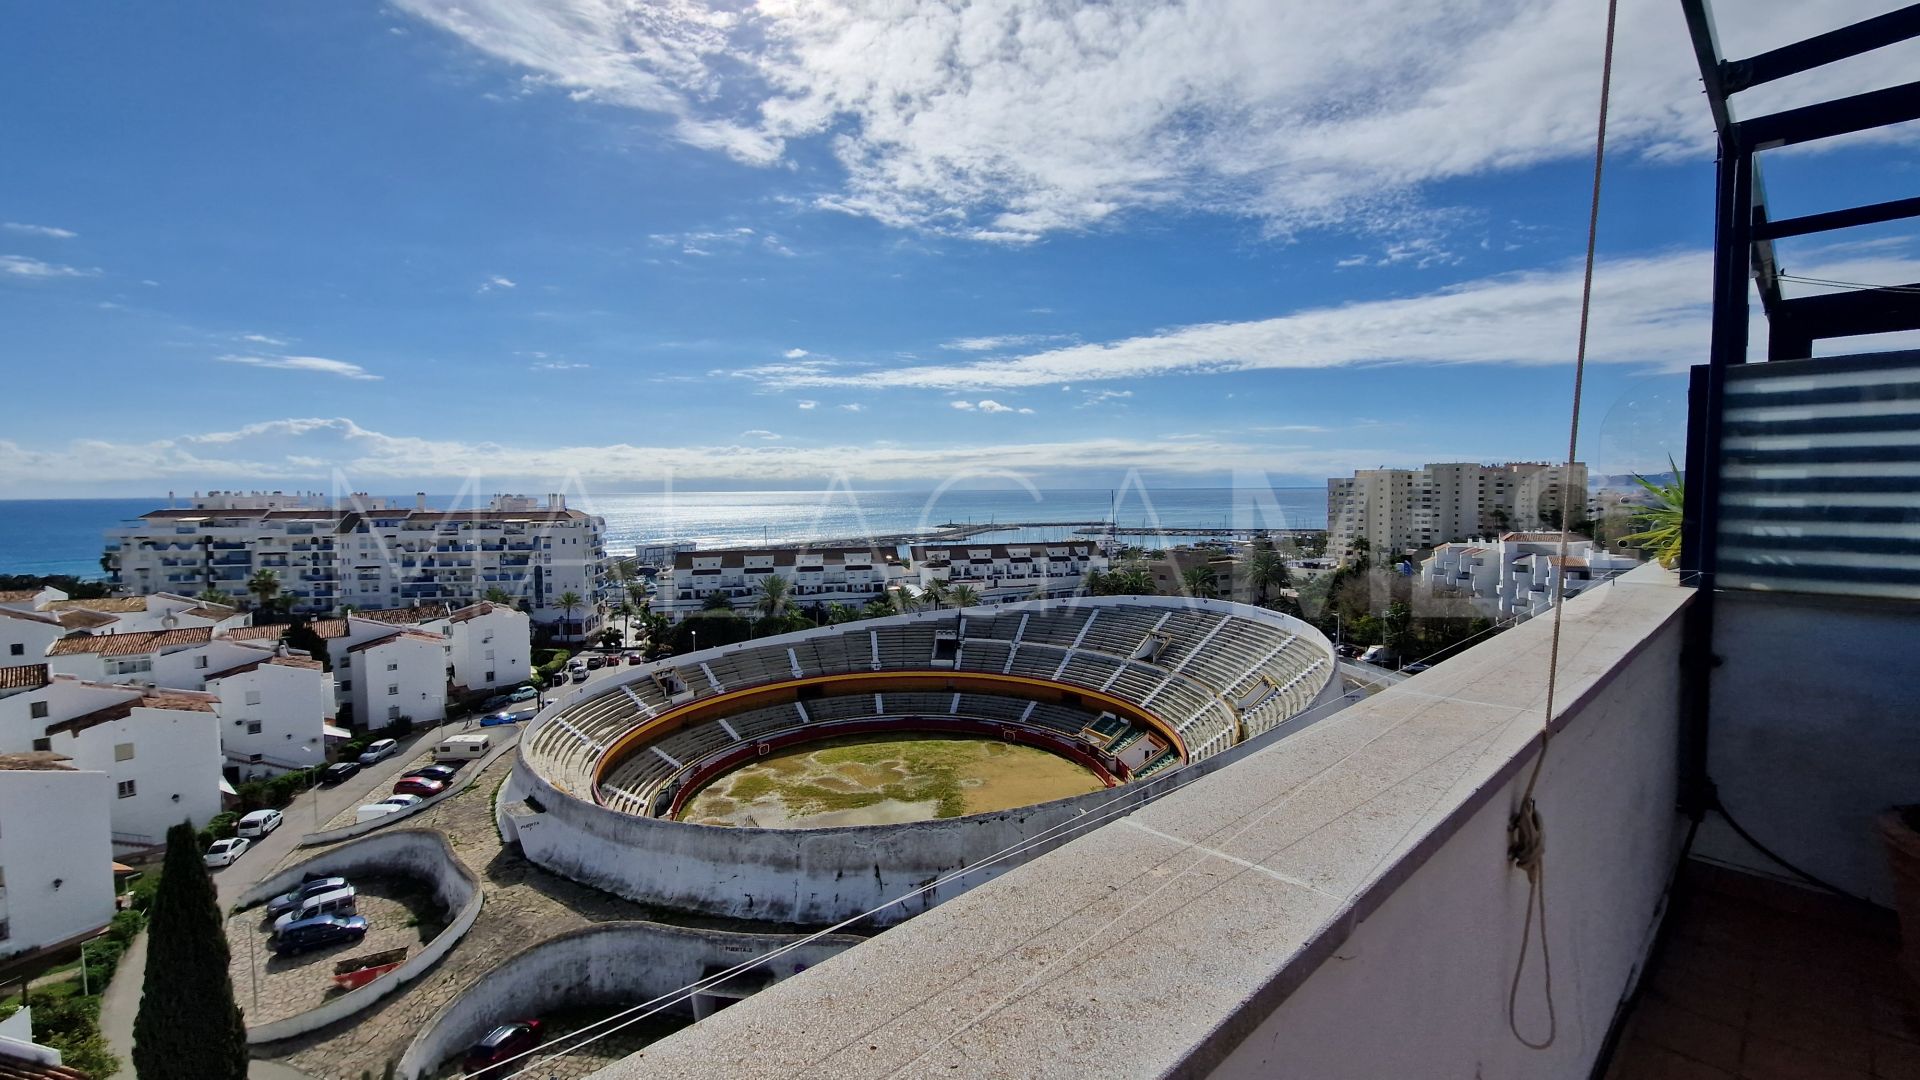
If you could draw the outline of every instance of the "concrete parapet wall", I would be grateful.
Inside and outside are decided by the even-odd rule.
[[[442,1060],[467,1048],[496,1023],[564,1008],[597,1005],[633,1006],[676,991],[703,979],[711,969],[727,970],[804,939],[797,936],[730,933],[645,922],[613,922],[580,929],[549,940],[520,953],[493,970],[444,1008],[409,1046],[398,1065],[398,1075],[407,1080],[430,1074]],[[797,946],[762,965],[767,976],[778,982],[859,943],[863,939],[845,935],[828,935]],[[691,1006],[681,1001],[665,1011],[686,1015]]]
[[[445,835],[433,830],[403,829],[357,840],[305,860],[253,886],[241,896],[241,906],[253,906],[296,887],[308,874],[350,876],[357,874],[406,875],[431,883],[436,900],[450,913],[449,925],[397,968],[361,988],[330,999],[321,1006],[278,1021],[248,1028],[249,1044],[273,1042],[314,1031],[366,1009],[429,969],[466,933],[480,912],[483,895],[478,881],[454,853]]]
[[[430,808],[457,795],[472,785],[482,773],[501,757],[517,747],[519,730],[517,726],[511,729],[496,727],[485,731],[502,733],[502,739],[481,760],[468,762],[447,788],[404,809],[375,818],[324,831],[305,834],[298,840],[301,847],[321,846],[363,836],[389,826]]]

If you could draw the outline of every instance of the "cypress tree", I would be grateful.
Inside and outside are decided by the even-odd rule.
[[[245,1080],[249,1066],[243,1016],[234,999],[229,970],[229,950],[214,887],[205,869],[195,830],[186,822],[169,829],[162,877],[154,896],[148,931],[150,936],[141,1004],[135,1020],[133,1061],[139,1080]]]

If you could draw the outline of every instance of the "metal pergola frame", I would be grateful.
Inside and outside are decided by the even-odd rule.
[[[1783,296],[1773,241],[1920,216],[1920,197],[1904,198],[1775,220],[1769,213],[1757,155],[1764,151],[1920,119],[1920,82],[1911,82],[1739,120],[1730,101],[1739,92],[1920,36],[1920,4],[1915,4],[1739,60],[1722,57],[1708,0],[1681,0],[1718,138],[1711,337],[1707,362],[1690,370],[1682,579],[1699,591],[1689,608],[1683,648],[1683,808],[1696,820],[1717,803],[1706,768],[1719,522],[1723,420],[1728,370],[1747,361],[1749,346],[1749,282],[1756,284],[1767,320],[1768,360],[1809,359],[1816,340],[1920,329],[1920,291],[1920,284],[1793,298]]]

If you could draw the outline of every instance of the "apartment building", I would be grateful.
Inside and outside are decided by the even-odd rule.
[[[0,697],[0,753],[53,752],[71,761],[75,769],[105,773],[114,786],[109,811],[114,846],[138,848],[162,843],[167,827],[187,820],[198,828],[220,811],[224,779],[216,696],[208,693],[96,682],[55,674],[36,687]]]
[[[1491,617],[1531,616],[1550,609],[1564,579],[1566,596],[1571,597],[1640,565],[1638,559],[1608,551],[1587,538],[1568,535],[1566,556],[1560,555],[1560,532],[1508,533],[1495,540],[1440,544],[1421,565],[1421,581],[1435,589],[1467,593],[1477,608]]]
[[[1588,476],[1585,464],[1508,463],[1492,465],[1432,462],[1420,469],[1358,470],[1352,477],[1328,479],[1328,553],[1344,559],[1355,553],[1362,539],[1376,556],[1383,551],[1396,555],[1483,535],[1496,535],[1510,530],[1558,526],[1563,504],[1573,498],[1576,516],[1584,516]]]
[[[675,555],[672,568],[659,576],[653,609],[674,624],[701,610],[716,593],[728,600],[737,611],[750,611],[761,594],[761,582],[776,574],[788,581],[791,601],[801,608],[838,603],[856,608],[880,597],[907,580],[909,573],[893,550],[874,548],[816,549],[779,548],[714,551],[682,551]]]
[[[0,753],[0,958],[69,944],[101,929],[115,913],[109,809],[112,802],[110,778],[103,772],[75,769],[69,759],[51,752]]]
[[[444,633],[448,657],[449,678],[454,687],[466,692],[514,687],[530,678],[532,673],[530,621],[526,614],[502,605],[482,602],[452,612],[445,621]]]
[[[1108,559],[1095,542],[1021,545],[981,544],[926,545],[910,548],[918,586],[923,589],[935,579],[944,580],[949,586],[966,585],[979,594],[982,603],[995,604],[1042,598],[1062,598],[1077,595],[1088,573],[1108,570]]]
[[[328,615],[344,607],[379,608],[434,602],[469,605],[496,588],[527,607],[533,619],[569,639],[582,639],[600,628],[600,612],[592,602],[607,574],[603,519],[566,507],[564,496],[495,495],[484,509],[431,510],[421,494],[407,507],[360,494],[330,503],[316,495],[212,492],[186,507],[156,510],[105,534],[111,582],[130,593],[218,591],[240,605],[249,601],[247,582],[257,570],[272,570],[294,612]],[[560,603],[571,592],[586,601],[570,610]]]

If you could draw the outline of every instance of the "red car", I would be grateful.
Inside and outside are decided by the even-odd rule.
[[[434,795],[445,789],[446,785],[439,781],[417,776],[408,776],[393,784],[392,793],[398,795],[415,795],[424,798]]]
[[[464,1072],[471,1074],[506,1061],[534,1049],[542,1041],[541,1020],[527,1019],[496,1026],[469,1049],[462,1066]],[[513,1068],[495,1069],[494,1074],[504,1075],[512,1072]]]

